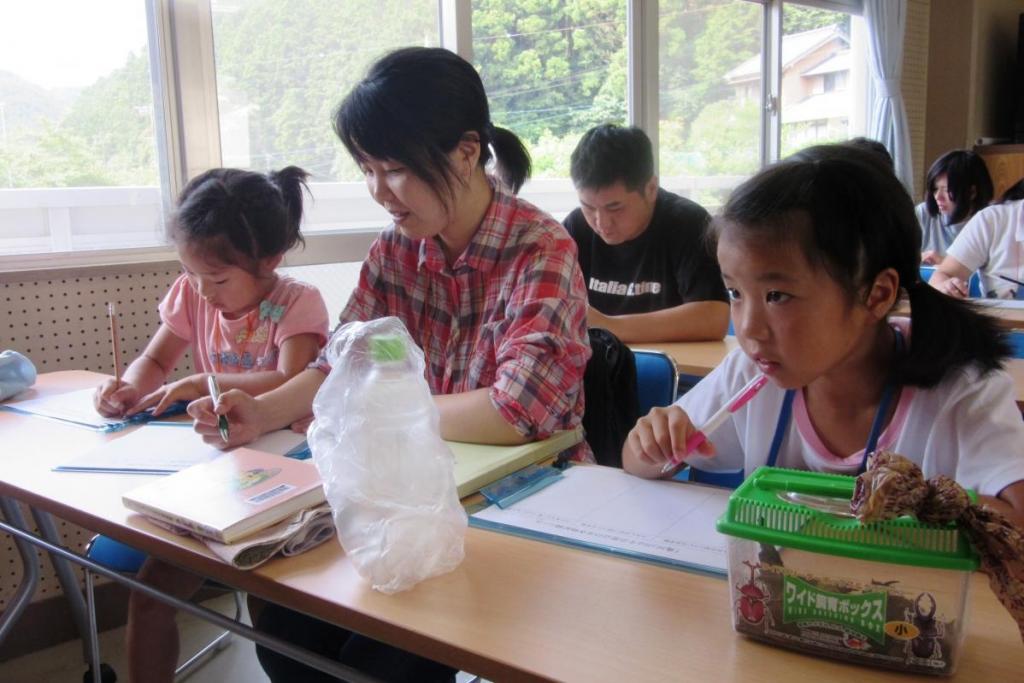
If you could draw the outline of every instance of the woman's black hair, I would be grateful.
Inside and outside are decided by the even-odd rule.
[[[190,181],[179,195],[177,206],[170,223],[170,234],[173,240],[199,244],[220,262],[255,271],[258,260],[283,254],[296,245],[304,242],[300,230],[303,208],[303,192],[308,190],[306,183],[309,174],[301,168],[290,166],[266,175],[255,172],[230,168],[216,168],[205,172]]]
[[[1002,203],[1024,199],[1024,177],[1004,191],[1000,198],[998,203]]]
[[[992,180],[984,161],[980,156],[971,151],[958,149],[949,151],[938,158],[928,170],[925,182],[925,201],[928,212],[931,216],[938,216],[939,210],[934,195],[935,184],[940,175],[946,175],[948,192],[955,206],[950,222],[959,223],[968,219],[978,211],[988,206],[995,195]]]
[[[803,150],[792,157],[765,168],[734,190],[715,225],[716,233],[737,230],[745,236],[775,244],[795,241],[813,267],[822,267],[852,298],[861,296],[883,269],[893,268],[909,296],[913,326],[912,344],[894,367],[895,380],[901,384],[925,387],[936,386],[950,370],[976,362],[984,373],[1000,367],[1009,350],[997,321],[975,310],[971,303],[946,296],[920,279],[921,229],[915,215],[913,202],[898,179],[873,153],[843,145],[823,145]]]
[[[480,145],[480,165],[485,166],[494,152],[496,172],[501,180],[515,194],[529,177],[531,165],[529,153],[516,135],[491,123],[488,102],[480,76],[471,64],[451,51],[441,48],[408,47],[391,52],[372,65],[367,75],[341,102],[334,119],[335,132],[357,163],[369,158],[398,162],[427,183],[442,201],[453,196],[453,175],[448,155],[467,134],[477,134]]]

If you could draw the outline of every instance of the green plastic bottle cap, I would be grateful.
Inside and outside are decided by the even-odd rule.
[[[392,362],[405,360],[406,356],[406,347],[404,339],[398,335],[373,335],[370,340],[370,350],[372,360],[377,363]]]

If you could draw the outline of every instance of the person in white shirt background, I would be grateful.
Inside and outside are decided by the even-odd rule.
[[[982,210],[971,219],[956,238],[929,281],[930,285],[951,296],[963,298],[968,296],[968,279],[975,270],[980,272],[983,291],[987,298],[1024,299],[1024,178],[1004,192],[999,203]]]

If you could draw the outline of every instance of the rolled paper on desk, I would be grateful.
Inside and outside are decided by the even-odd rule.
[[[291,517],[258,533],[232,544],[223,544],[207,539],[201,539],[220,559],[240,569],[252,569],[264,563],[280,552],[284,557],[300,554],[320,545],[335,536],[335,529],[329,505],[324,504],[314,508],[310,508],[296,513]]]

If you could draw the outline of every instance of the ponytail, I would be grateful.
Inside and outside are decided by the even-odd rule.
[[[289,166],[277,171],[273,171],[268,174],[268,178],[280,190],[288,218],[286,229],[286,241],[288,250],[297,244],[305,244],[300,229],[303,212],[303,192],[309,192],[307,181],[310,175],[307,171],[296,166]]]
[[[1003,360],[1011,353],[1004,334],[996,319],[980,312],[973,303],[947,296],[919,279],[907,287],[910,301],[912,325],[912,340],[906,353],[896,366],[896,381],[902,384],[924,387],[934,387],[952,370],[976,363],[983,374],[1002,368]]]
[[[495,172],[504,185],[509,188],[513,194],[517,194],[525,182],[530,176],[532,164],[529,152],[520,139],[512,132],[506,129],[492,126],[490,130],[490,144],[495,156]]]

